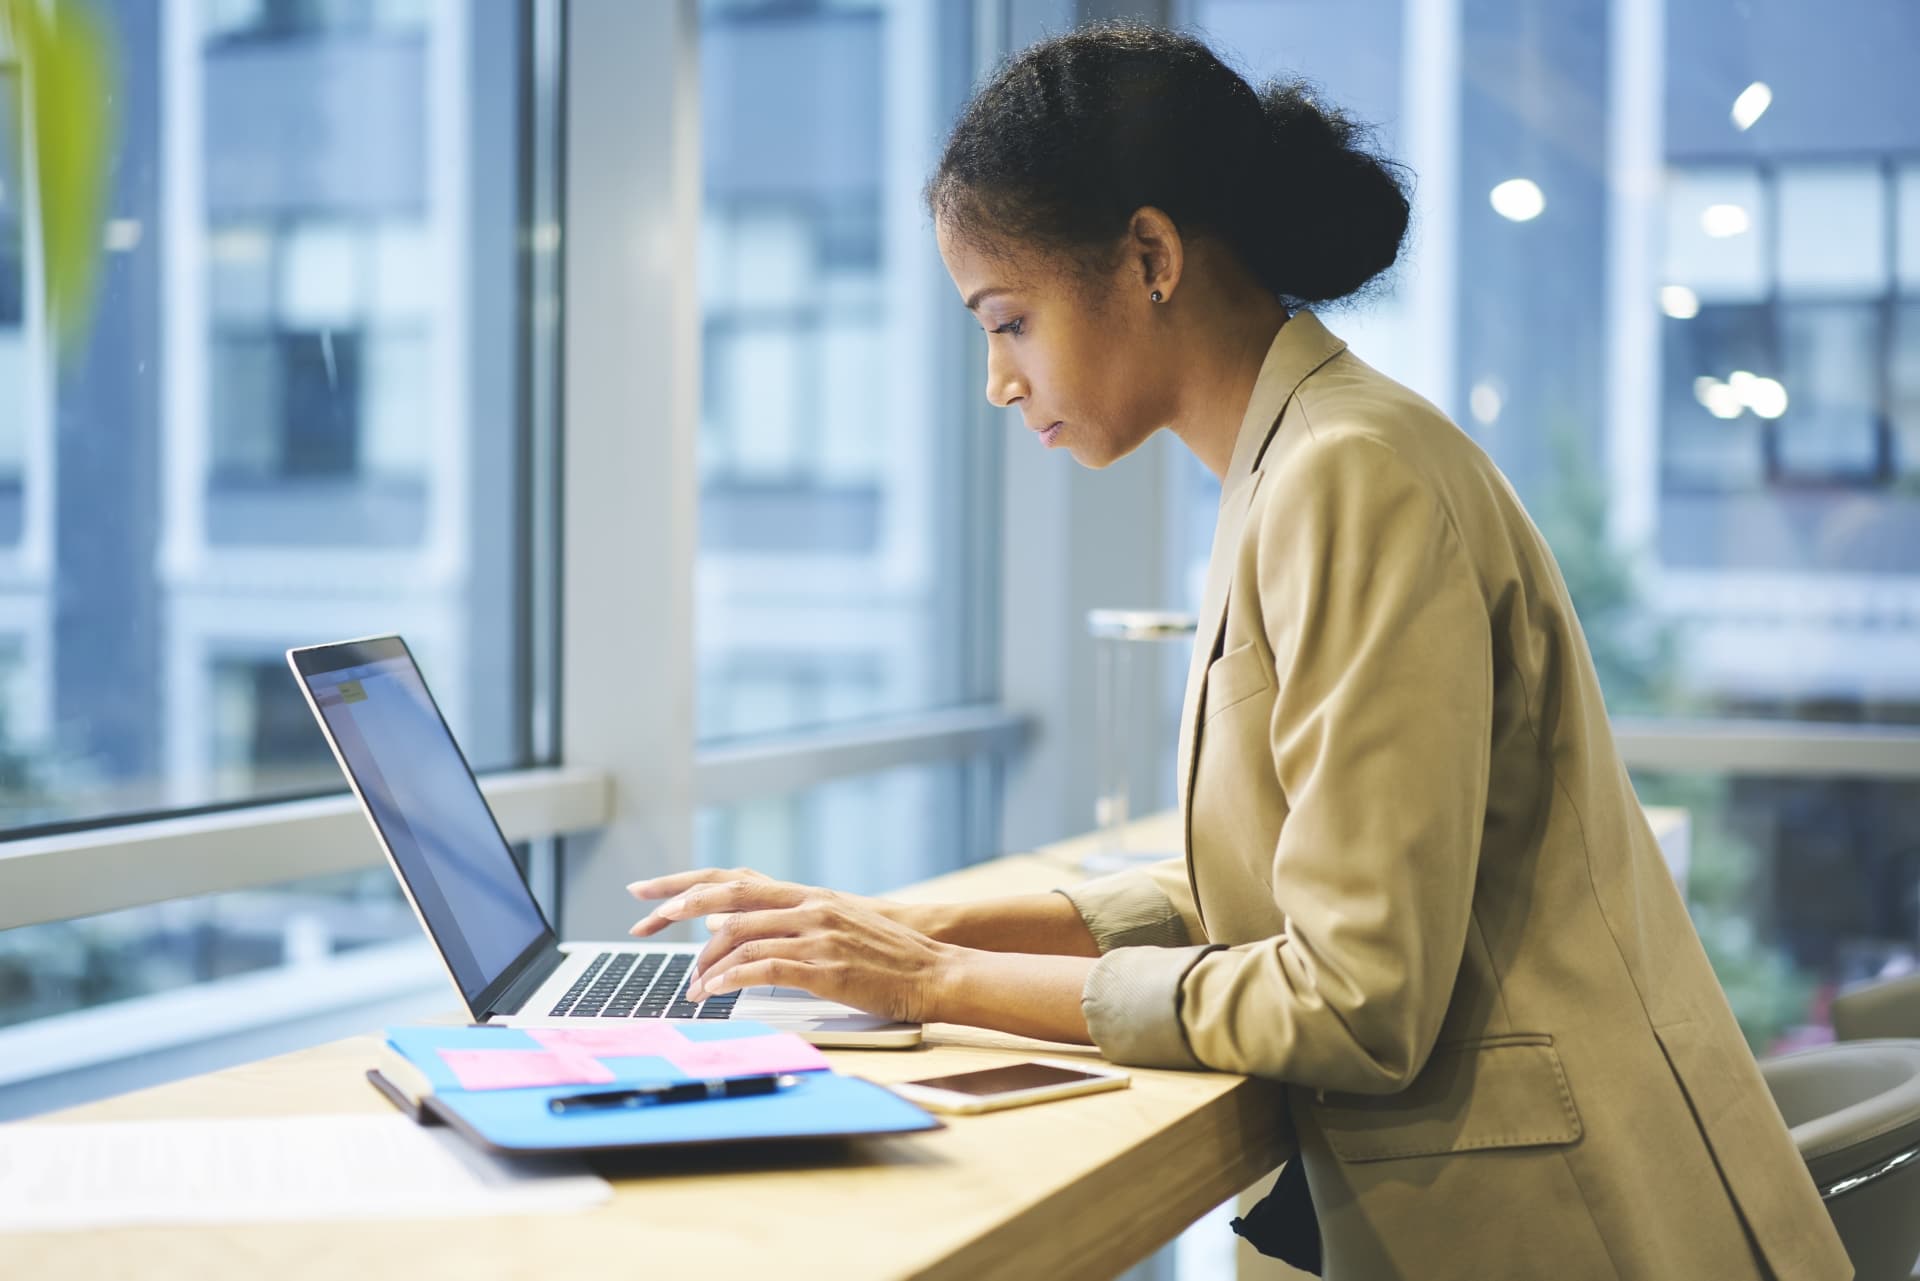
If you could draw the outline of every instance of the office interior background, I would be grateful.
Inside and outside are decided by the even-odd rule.
[[[447,986],[368,834],[332,800],[341,781],[280,657],[285,646],[393,630],[408,636],[476,768],[520,798],[519,848],[542,899],[574,935],[625,928],[624,881],[686,863],[745,865],[869,893],[1094,826],[1095,692],[1089,607],[1193,608],[1218,495],[1213,478],[1166,438],[1101,475],[1044,453],[983,399],[984,346],[940,266],[919,191],[968,87],[1005,52],[1082,18],[1137,14],[1198,29],[1252,76],[1307,75],[1416,174],[1414,237],[1386,287],[1325,319],[1365,358],[1433,399],[1493,454],[1549,537],[1573,590],[1641,798],[1690,811],[1688,894],[1695,921],[1756,1053],[1820,1042],[1834,990],[1920,963],[1920,80],[1920,9],[1900,0],[1181,0],[1149,6],[1056,0],[699,0],[668,25],[687,38],[607,50],[570,45],[558,0],[112,0],[121,90],[98,301],[83,343],[58,351],[39,290],[45,269],[16,68],[0,58],[0,600],[0,825],[13,848],[63,849],[72,883],[28,895],[1,876],[0,1113],[12,1117],[445,1008]],[[1173,645],[1137,681],[1133,810],[1172,804],[1171,749],[1185,659]]]

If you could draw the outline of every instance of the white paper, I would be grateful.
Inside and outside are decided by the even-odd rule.
[[[479,1151],[446,1129],[421,1127],[398,1115],[355,1114],[256,1119],[165,1120],[104,1123],[0,1125],[0,1231],[66,1230],[129,1224],[243,1222],[360,1218],[426,1218],[572,1211],[598,1205],[611,1195],[610,1185],[574,1160],[508,1161]]]

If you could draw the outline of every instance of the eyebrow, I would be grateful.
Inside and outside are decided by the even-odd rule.
[[[976,310],[981,303],[992,296],[1008,293],[1012,291],[1004,287],[987,287],[976,291],[965,300],[965,308],[970,311]]]

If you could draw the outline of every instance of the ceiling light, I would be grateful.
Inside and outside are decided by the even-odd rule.
[[[1535,183],[1528,179],[1518,178],[1501,182],[1492,189],[1489,196],[1493,209],[1502,216],[1516,222],[1530,221],[1542,214],[1545,204],[1543,193]]]
[[[1686,286],[1670,285],[1660,289],[1660,300],[1662,309],[1668,317],[1685,320],[1694,318],[1699,313],[1699,301],[1695,292]]]
[[[1703,210],[1700,219],[1702,228],[1706,235],[1715,238],[1728,238],[1742,234],[1751,228],[1750,218],[1743,206],[1732,204],[1714,204]]]
[[[1744,394],[1745,403],[1761,418],[1770,420],[1782,417],[1788,406],[1788,396],[1782,384],[1771,378],[1757,378]]]
[[[1738,95],[1731,108],[1730,116],[1735,127],[1742,131],[1749,129],[1768,109],[1772,101],[1772,92],[1765,82],[1755,81]]]
[[[1469,400],[1470,410],[1475,420],[1484,425],[1490,425],[1497,421],[1503,407],[1503,397],[1495,381],[1482,379],[1471,390]]]
[[[1707,410],[1717,418],[1728,420],[1738,418],[1746,407],[1740,394],[1728,383],[1723,383],[1716,379],[1703,377],[1696,380],[1694,386],[1696,397]]]

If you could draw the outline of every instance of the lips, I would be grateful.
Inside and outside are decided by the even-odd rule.
[[[1051,448],[1064,425],[1063,421],[1056,421],[1043,428],[1039,427],[1032,428],[1040,437],[1043,444]]]

